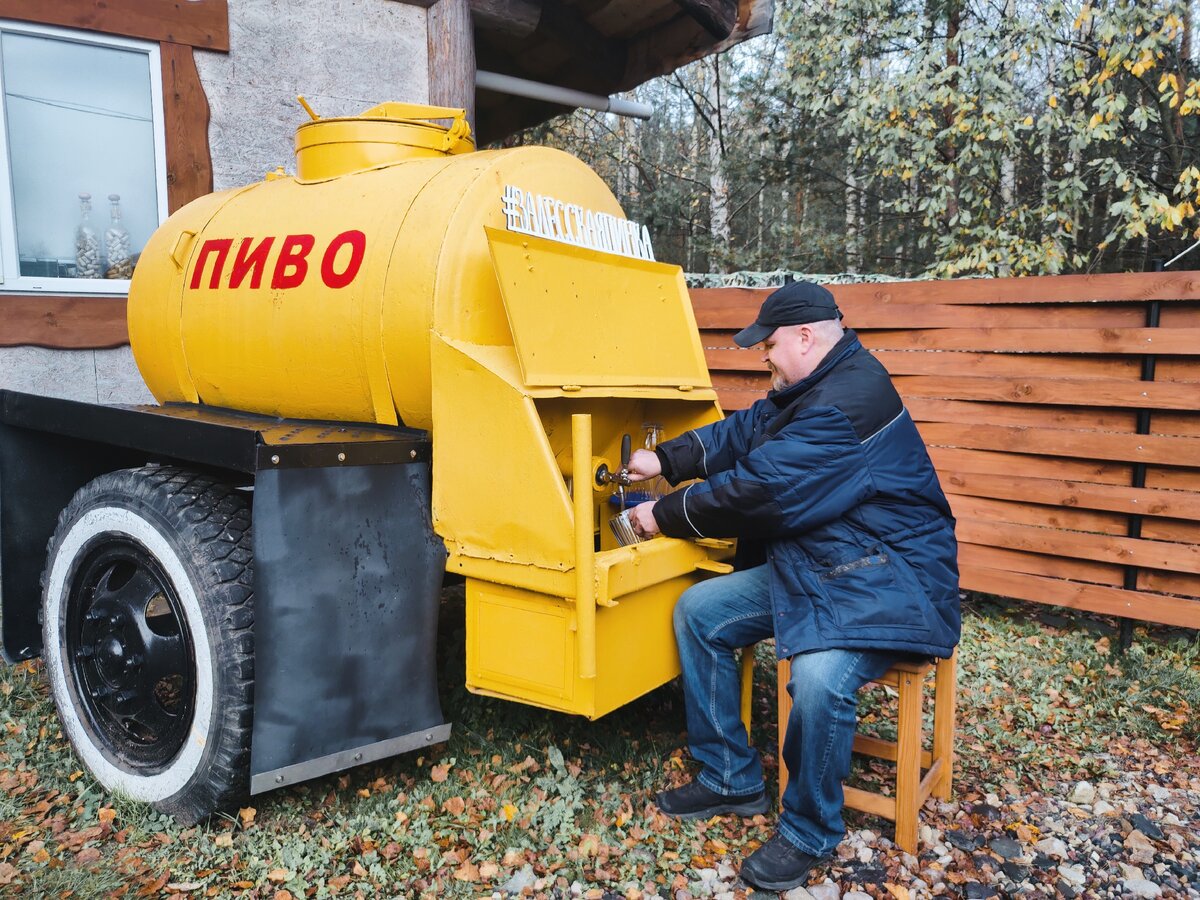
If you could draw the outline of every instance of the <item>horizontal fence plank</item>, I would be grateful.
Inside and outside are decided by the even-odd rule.
[[[872,329],[968,327],[985,324],[990,327],[1143,327],[1146,323],[1145,304],[1115,304],[1032,306],[993,306],[914,304],[892,304],[880,305],[864,299],[840,300],[839,305],[844,317],[843,324],[860,332]],[[736,332],[756,319],[759,303],[745,302],[732,305],[693,303],[697,325],[701,329],[727,329]]]
[[[1156,363],[1154,381],[1164,382],[1179,381],[1200,383],[1200,360],[1183,358],[1159,358]]]
[[[922,330],[881,330],[861,334],[863,345],[869,349],[904,350],[954,350],[1078,354],[1083,353],[1200,355],[1200,328],[1182,328],[1176,329],[1142,328],[1101,329],[1085,328],[945,328]]]
[[[769,386],[769,381],[765,372],[755,373],[741,373],[716,370],[711,372],[712,383],[716,389],[750,390],[759,391],[765,393]]]
[[[1171,490],[1179,490],[1200,491],[1200,472],[1193,469],[1184,469],[1172,466],[1148,466],[1144,477],[1146,486]]]
[[[1100,459],[1191,466],[1200,466],[1200,439],[1154,435],[1131,435],[1058,429],[1037,429],[1012,426],[928,422],[919,424],[919,429],[926,443],[934,445]]]
[[[987,376],[1010,377],[1112,378],[1141,381],[1141,362],[1139,358],[1104,356],[1055,356],[1014,353],[979,353],[963,351],[936,352],[904,350],[897,351],[879,350],[872,353],[893,376],[902,375]],[[1200,360],[1197,360],[1197,374],[1200,379]]]
[[[1175,272],[970,279],[880,283],[834,286],[830,288],[837,298],[866,296],[878,303],[910,302],[979,304],[1143,301],[1155,299],[1169,301],[1200,299],[1200,277],[1194,272]]]
[[[766,391],[732,390],[722,390],[717,392],[719,401],[723,410],[730,412],[746,408],[766,395]]]
[[[947,495],[955,518],[1021,524],[1092,533],[1100,533],[1118,536],[1127,534],[1129,520],[1124,515],[1110,512],[1061,508],[1060,507],[1004,501],[965,495]]]
[[[949,469],[970,472],[1017,475],[1103,484],[1128,485],[1132,484],[1132,465],[1114,462],[1046,457],[1026,454],[954,448],[929,447],[929,452],[938,470]]]
[[[1200,546],[1099,534],[1089,534],[1007,523],[987,522],[966,518],[958,521],[957,530],[960,540],[971,543],[1039,553],[1193,574],[1200,574]]]
[[[1148,516],[1200,519],[1200,495],[1190,492],[1170,491],[1005,474],[996,474],[940,469],[939,475],[944,491],[951,493],[1079,509],[1101,510]]]
[[[1151,570],[1138,573],[1137,589],[1169,594],[1175,594],[1190,597],[1200,597],[1200,576],[1162,572]]]
[[[1089,302],[1107,302],[1200,300],[1200,276],[1195,272],[1170,272],[914,281],[827,286],[839,301],[862,298],[878,304],[895,303],[952,303],[987,304]],[[738,302],[753,303],[755,309],[776,287],[762,288],[734,288],[694,289],[690,291],[694,302]]]
[[[1040,428],[1135,433],[1137,416],[1134,410],[1117,410],[995,403],[976,401],[930,399],[909,394],[906,388],[899,391],[913,419],[919,422],[948,422],[1005,425]]]
[[[1124,567],[1087,560],[1064,558],[964,542],[960,542],[958,552],[959,566],[972,565],[1024,573],[1120,587],[1124,580]]]
[[[971,565],[960,566],[960,584],[962,588],[1019,599],[1086,610],[1098,613],[1191,628],[1200,628],[1200,600],[1166,596],[1097,585],[1085,584]]]
[[[1167,304],[1160,306],[1159,325],[1164,328],[1181,327],[1200,327],[1200,303],[1181,303],[1177,304]]]
[[[945,399],[992,401],[1029,404],[1049,404],[1131,408],[1135,409],[1194,410],[1200,402],[1200,384],[1160,383],[1111,379],[1051,378],[1014,378],[931,375],[894,377],[893,382],[903,395]]]
[[[1173,541],[1200,545],[1200,523],[1182,520],[1172,519],[1153,518],[1142,522],[1142,535],[1149,539],[1165,541]]]
[[[716,348],[705,346],[704,353],[709,370],[728,371],[762,372],[765,378],[766,368],[759,353],[753,351],[723,348]]]
[[[1200,436],[1200,415],[1197,414],[1200,409],[1200,390],[1195,404],[1197,409],[1186,412],[1155,411],[1150,421],[1150,432],[1156,434],[1183,436]]]

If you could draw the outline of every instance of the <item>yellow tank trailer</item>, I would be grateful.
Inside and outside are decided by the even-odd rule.
[[[259,183],[202,197],[175,214],[150,238],[134,274],[128,308],[130,340],[143,379],[168,415],[198,421],[204,411],[225,410],[221,424],[253,421],[260,458],[253,485],[256,558],[274,547],[261,519],[299,435],[315,448],[340,439],[336,465],[350,466],[364,453],[425,430],[433,458],[425,514],[445,550],[445,570],[466,577],[468,688],[473,691],[596,718],[662,684],[679,673],[670,612],[681,591],[709,571],[724,571],[729,543],[665,538],[620,547],[607,526],[614,484],[602,474],[620,470],[622,437],[654,421],[668,438],[720,417],[680,268],[655,261],[649,232],[626,217],[603,181],[577,158],[542,147],[475,152],[461,111],[387,103],[353,117],[309,120],[296,131],[296,177],[274,172]],[[309,768],[274,766],[275,785],[362,760],[326,752]],[[264,638],[264,559],[257,558],[256,645]],[[265,789],[263,766],[254,765],[253,790]],[[418,464],[428,450],[406,450]]]

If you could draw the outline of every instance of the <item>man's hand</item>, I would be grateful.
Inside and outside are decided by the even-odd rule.
[[[636,534],[641,537],[650,537],[661,533],[653,511],[657,501],[646,501],[627,511],[628,518]]]
[[[631,481],[638,482],[653,478],[661,474],[661,463],[656,453],[645,449],[637,449],[632,453],[627,470]]]

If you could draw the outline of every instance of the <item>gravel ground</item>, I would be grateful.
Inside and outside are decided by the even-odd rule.
[[[624,892],[553,883],[553,879],[535,879],[532,873],[492,897],[527,896],[578,897],[588,900],[644,900],[653,896],[671,900],[775,900],[920,900],[932,897],[975,899],[1012,897],[1115,898],[1200,898],[1200,759],[1187,756],[1122,760],[1129,771],[1111,781],[1055,783],[1020,796],[972,795],[948,804],[930,800],[923,812],[917,857],[900,850],[885,836],[891,831],[850,830],[833,859],[813,873],[812,884],[781,894],[753,890],[738,878],[733,860],[694,873],[700,877],[666,891],[652,890],[650,885],[630,883]],[[857,820],[879,823],[861,815]]]
[[[799,888],[782,895],[788,900],[865,900],[872,897],[914,900],[935,895],[978,900],[990,897],[1043,896],[1115,898],[1200,897],[1200,762],[1194,758],[1165,773],[1161,762],[1095,785],[1085,781],[1048,785],[1045,791],[1001,797],[991,793],[982,798],[945,803],[930,802],[923,813],[918,857],[902,852],[880,833],[865,829],[850,832],[832,860],[807,888]],[[731,865],[703,873],[704,879],[674,892],[674,900],[776,897],[774,893],[751,891],[738,879]]]

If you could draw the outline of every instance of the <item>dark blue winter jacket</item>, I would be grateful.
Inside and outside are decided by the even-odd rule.
[[[778,656],[835,648],[865,648],[948,658],[960,635],[960,617],[954,521],[923,442],[884,368],[848,330],[808,378],[724,419],[659,445],[664,477],[673,485],[695,477],[705,479],[665,496],[653,510],[663,534],[681,537],[738,537],[740,566],[768,562]]]

